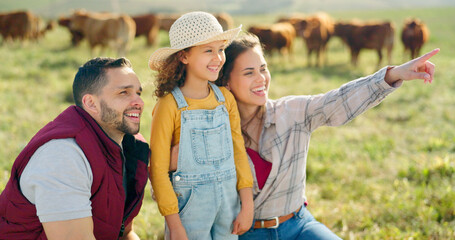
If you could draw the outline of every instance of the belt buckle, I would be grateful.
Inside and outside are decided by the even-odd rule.
[[[279,219],[278,217],[273,217],[265,220],[267,220],[267,221],[271,220],[275,220],[276,224],[274,226],[268,227],[266,228],[270,229],[274,229],[278,228],[280,224]],[[263,222],[262,223],[263,225]]]

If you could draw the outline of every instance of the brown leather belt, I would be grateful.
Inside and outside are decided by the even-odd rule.
[[[254,225],[254,229],[263,228],[278,228],[279,226],[279,225],[288,220],[298,213],[300,211],[301,207],[300,206],[297,210],[289,214],[283,216],[270,218],[269,219],[261,220],[256,220]]]

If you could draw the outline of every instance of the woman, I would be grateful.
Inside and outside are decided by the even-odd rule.
[[[324,94],[311,96],[289,96],[274,100],[268,99],[268,90],[271,79],[259,40],[256,36],[246,34],[234,41],[225,51],[226,61],[222,73],[216,83],[220,86],[226,86],[233,94],[237,102],[241,119],[242,133],[244,137],[254,180],[253,192],[255,209],[253,226],[239,239],[340,239],[326,227],[315,220],[306,207],[305,187],[306,169],[306,161],[311,133],[320,126],[337,126],[345,124],[366,110],[376,105],[402,84],[403,80],[423,79],[427,82],[432,82],[434,73],[434,65],[427,60],[437,53],[439,48],[425,55],[398,66],[383,68],[372,75],[349,82],[336,89]]]

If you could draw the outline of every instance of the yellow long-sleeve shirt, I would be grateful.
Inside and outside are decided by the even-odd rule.
[[[179,212],[178,205],[178,201],[169,178],[170,155],[171,147],[179,143],[180,138],[181,116],[181,110],[178,109],[177,104],[172,94],[169,94],[159,99],[153,110],[153,114],[150,145],[152,154],[151,159],[150,175],[152,185],[160,213],[164,216],[174,214]],[[237,176],[237,189],[250,188],[253,186],[253,180],[241,132],[240,119],[236,102],[231,92],[223,87],[219,87],[226,100],[225,105],[229,113],[230,122],[234,153],[234,159]],[[188,110],[203,109],[215,109],[219,104],[213,91],[211,88],[209,95],[203,99],[195,99],[185,98],[188,104]]]

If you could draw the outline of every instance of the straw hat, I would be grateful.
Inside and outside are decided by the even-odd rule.
[[[170,47],[161,48],[155,51],[151,56],[149,60],[149,67],[153,70],[158,70],[160,67],[169,56],[179,51],[189,47],[201,45],[220,40],[227,40],[227,46],[231,43],[241,30],[241,25],[237,28],[229,30],[223,32],[222,27],[214,16],[205,12],[191,12],[183,15],[174,22],[169,31]]]

